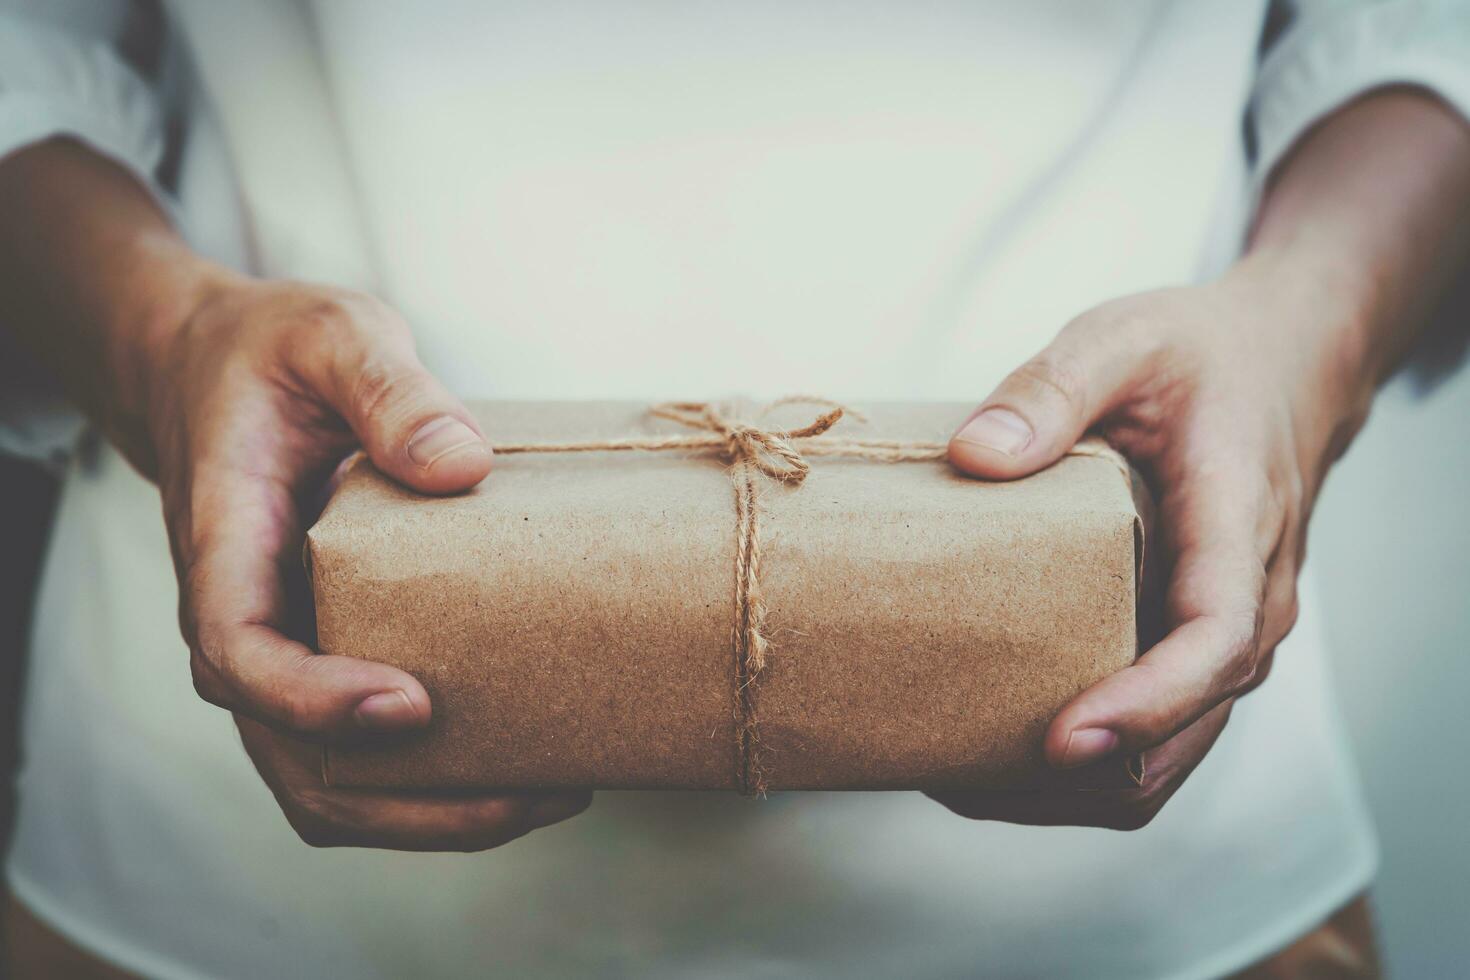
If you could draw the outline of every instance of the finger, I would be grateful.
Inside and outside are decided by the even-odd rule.
[[[198,651],[191,660],[196,690],[207,701],[261,721],[290,734],[309,739],[349,739],[367,734],[410,730],[426,726],[432,714],[430,697],[417,680],[399,669],[373,662],[335,655],[319,655],[270,626],[253,623],[228,615],[207,617],[198,629]]]
[[[1300,605],[1297,583],[1299,567],[1293,553],[1294,547],[1283,547],[1278,550],[1271,563],[1264,607],[1262,635],[1262,648],[1273,649],[1283,641],[1295,627],[1300,613]],[[1289,527],[1286,534],[1289,541],[1293,528]]]
[[[496,848],[536,829],[574,817],[591,805],[591,791],[568,794],[507,794],[467,797],[399,795],[382,793],[323,790],[323,798],[310,804],[310,809],[299,811],[293,826],[308,844],[321,847],[366,847],[410,851],[440,852],[447,851],[472,852]]]
[[[285,562],[296,563],[299,534],[292,491],[277,473],[206,460],[198,469],[191,493],[181,610],[185,635],[190,642],[196,690],[207,700],[303,736],[323,737],[418,728],[428,722],[431,712],[428,694],[413,676],[387,665],[337,656],[321,656],[282,635],[287,611],[283,584]]]
[[[1166,502],[1166,519],[1177,541],[1178,553],[1168,591],[1169,618],[1174,629],[1133,665],[1099,682],[1066,706],[1050,724],[1044,743],[1048,760],[1058,767],[1082,766],[1116,753],[1135,753],[1161,744],[1230,697],[1249,688],[1257,668],[1266,572],[1262,557],[1261,508],[1252,492],[1239,482],[1228,482],[1216,472],[1201,471]]]
[[[321,784],[319,747],[281,736],[248,719],[238,719],[243,742],[298,834],[312,846],[353,846],[415,851],[479,851],[499,846],[538,828],[573,817],[590,806],[592,794],[590,790],[484,794],[436,794],[334,789]]]
[[[1226,702],[1149,754],[1144,783],[1123,788],[1025,791],[930,794],[934,799],[963,817],[1039,826],[1074,825],[1131,830],[1147,826],[1208,753],[1228,720],[1232,703]]]
[[[1293,629],[1299,613],[1299,603],[1296,586],[1296,564],[1289,561],[1278,561],[1270,570],[1262,618],[1262,624],[1255,667],[1249,679],[1236,694],[1237,698],[1253,691],[1266,681],[1271,671],[1277,647]]]
[[[965,473],[988,479],[1010,479],[1036,472],[1056,461],[1077,442],[1087,428],[1118,403],[1137,368],[1141,356],[1121,329],[1091,326],[1089,320],[1071,323],[1047,348],[1011,373],[963,424],[950,441],[948,453],[951,463]]]
[[[470,411],[419,363],[408,328],[391,311],[362,301],[340,308],[329,306],[321,316],[328,325],[317,332],[318,343],[300,348],[297,368],[349,425],[374,464],[383,472],[411,488],[428,493],[454,493],[473,487],[490,472],[491,450]]]

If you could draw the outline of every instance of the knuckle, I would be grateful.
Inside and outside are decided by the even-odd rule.
[[[500,799],[486,802],[461,818],[455,826],[446,829],[440,837],[435,849],[469,853],[487,850],[499,846],[531,829],[529,818],[530,805],[522,800]]]
[[[1184,342],[1191,334],[1177,329],[1176,319],[1163,312],[1158,301],[1160,296],[1156,293],[1125,297],[1109,301],[1068,323],[1061,334],[1094,346],[1101,345],[1114,354],[1125,352],[1158,379],[1174,381],[1200,374],[1201,360],[1192,346]]]
[[[1300,509],[1305,496],[1305,484],[1300,470],[1296,466],[1286,467],[1281,478],[1273,482],[1273,501],[1284,522],[1290,520]]]
[[[1266,473],[1260,471],[1257,480],[1265,486],[1257,486],[1257,492],[1265,504],[1264,508],[1277,522],[1284,523],[1293,509],[1297,497],[1293,479],[1288,475],[1273,479]]]
[[[1258,667],[1252,667],[1251,669],[1241,674],[1228,685],[1227,692],[1227,697],[1237,699],[1245,696],[1254,691],[1265,680],[1264,675]]]
[[[397,407],[412,403],[417,385],[415,378],[397,367],[369,357],[357,368],[352,399],[354,410],[359,418],[370,419],[386,416],[396,411]]]
[[[1264,681],[1270,667],[1263,668],[1263,659],[1251,657],[1239,668],[1235,672],[1225,687],[1224,696],[1228,698],[1240,697],[1252,691]]]
[[[302,682],[277,685],[274,699],[281,724],[292,731],[300,733],[312,733],[324,727],[324,720],[315,690],[308,677],[301,677]],[[314,658],[308,655],[303,655],[295,662],[293,674],[309,674]]]
[[[342,844],[329,834],[312,830],[297,830],[298,838],[309,847],[316,849],[324,849],[338,847]]]
[[[304,331],[314,340],[324,345],[339,346],[357,340],[357,324],[350,305],[341,294],[314,292],[302,301],[293,318],[293,328]]]
[[[190,647],[190,667],[196,690],[205,700],[226,707],[226,695],[235,672],[237,654],[225,631],[218,625],[208,621],[196,623],[193,634],[194,639]]]
[[[510,798],[498,798],[485,801],[471,814],[465,816],[462,826],[465,831],[473,831],[500,828],[507,824],[517,822],[525,818],[530,808],[529,804],[523,800]]]
[[[1026,394],[1060,400],[1070,407],[1079,411],[1084,407],[1085,377],[1079,364],[1071,357],[1053,350],[1044,352],[1023,364],[1011,376],[1012,382],[1022,388]]]
[[[304,843],[313,848],[341,847],[346,841],[334,815],[337,810],[323,794],[295,792],[288,795],[282,802],[282,811],[293,830]]]
[[[1107,828],[1119,831],[1132,832],[1144,829],[1157,817],[1162,808],[1162,802],[1156,803],[1151,801],[1128,802],[1115,810],[1104,824]]]
[[[280,723],[290,730],[299,733],[311,732],[315,727],[315,714],[307,698],[297,688],[289,688],[281,693],[279,703]]]
[[[1106,829],[1123,832],[1133,832],[1144,829],[1150,820],[1138,814],[1131,808],[1124,809],[1120,808],[1098,821],[1099,825]]]
[[[1233,469],[1232,479],[1237,492],[1255,514],[1258,522],[1265,528],[1278,528],[1285,522],[1287,513],[1287,501],[1278,485],[1261,465],[1248,461],[1253,452],[1248,445],[1234,447],[1228,457],[1221,461],[1227,473]]]
[[[1278,645],[1293,631],[1300,617],[1300,600],[1294,582],[1289,578],[1279,581],[1273,590],[1267,606],[1262,632],[1261,647],[1266,648],[1273,648]],[[1288,571],[1287,575],[1294,579],[1294,573]]]
[[[190,651],[190,668],[192,681],[195,692],[202,700],[220,707],[227,708],[231,706],[231,700],[227,695],[224,685],[221,681],[217,670],[207,656],[196,648]]]
[[[1167,781],[1159,776],[1149,776],[1142,786],[1125,794],[1115,807],[1109,809],[1103,823],[1107,828],[1122,831],[1135,831],[1143,829],[1155,820],[1172,794]]]
[[[410,340],[412,335],[407,321],[399,311],[387,303],[370,294],[353,294],[363,321],[372,325],[375,333],[386,338],[397,340]]]
[[[344,842],[336,830],[323,821],[296,816],[294,817],[288,813],[288,821],[300,840],[310,847],[319,849],[341,846]]]
[[[1140,708],[1133,725],[1133,737],[1137,739],[1138,744],[1152,748],[1162,744],[1178,731],[1183,722],[1178,709],[1166,701],[1158,704]]]
[[[300,840],[309,847],[321,849],[336,846],[338,842],[334,833],[324,827],[313,822],[294,820],[288,820]]]
[[[1226,697],[1238,696],[1253,690],[1264,679],[1261,675],[1259,659],[1252,655],[1245,655],[1237,658],[1231,665],[1223,692]]]
[[[187,583],[180,588],[179,599],[177,605],[177,621],[181,635],[193,654],[198,646],[199,630],[199,625],[194,605],[189,599]]]
[[[1272,554],[1295,551],[1291,541],[1297,534],[1301,509],[1301,500],[1299,488],[1292,485],[1292,478],[1282,480],[1266,480],[1266,486],[1256,488],[1256,499],[1260,500],[1257,521],[1258,550]]]
[[[1282,616],[1282,625],[1281,634],[1282,638],[1290,634],[1299,621],[1301,609],[1299,596],[1293,588]]]
[[[1260,687],[1267,679],[1271,671],[1274,661],[1274,650],[1267,652],[1261,657],[1247,682],[1237,690],[1233,692],[1233,697],[1242,697]]]
[[[312,287],[299,302],[295,318],[299,324],[315,332],[319,339],[335,341],[351,344],[376,336],[390,337],[407,334],[407,323],[395,309],[373,295],[349,290]]]
[[[189,563],[182,575],[180,594],[181,612],[188,615],[189,622],[197,629],[199,625],[198,611],[208,594],[210,575],[204,562],[194,560]],[[201,546],[208,546],[199,528],[190,526],[186,547],[190,555],[200,555]]]
[[[329,364],[352,364],[383,344],[395,344],[409,339],[408,325],[396,311],[371,295],[342,290],[326,290],[312,286],[295,304],[289,317],[294,343],[302,345],[311,358]]]
[[[1260,660],[1259,652],[1262,623],[1262,610],[1257,608],[1251,615],[1243,614],[1228,618],[1222,625],[1221,650],[1221,674],[1225,682],[1223,686],[1227,695],[1249,689],[1255,682]]]
[[[1150,304],[1139,302],[1140,297],[1135,295],[1116,298],[1106,301],[1069,321],[1061,332],[1061,336],[1086,336],[1089,340],[1110,336],[1118,336],[1136,344],[1158,333],[1161,322]]]

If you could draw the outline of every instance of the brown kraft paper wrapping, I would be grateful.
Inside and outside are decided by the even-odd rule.
[[[1026,786],[1046,770],[1040,743],[1049,720],[1074,696],[1136,656],[1135,596],[1143,533],[1125,470],[1115,456],[1074,455],[1023,481],[991,483],[964,478],[939,460],[894,462],[815,455],[800,486],[759,477],[760,591],[766,603],[767,664],[745,689],[734,630],[738,536],[730,460],[716,450],[502,454],[485,484],[464,495],[433,499],[402,489],[361,459],[353,465],[307,541],[321,652],[388,662],[419,677],[434,702],[427,730],[404,738],[325,750],[324,777],[331,785],[414,788],[966,789]],[[473,406],[492,444],[531,443],[695,434],[632,403],[505,403]],[[841,421],[844,436],[943,443],[969,406],[933,403],[872,405],[868,422]],[[798,427],[812,419],[813,407],[789,404],[751,423],[766,428]],[[759,771],[752,786],[750,752],[758,753]]]

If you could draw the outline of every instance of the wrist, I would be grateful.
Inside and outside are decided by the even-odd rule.
[[[240,278],[237,274],[199,256],[171,232],[163,235],[141,235],[123,245],[116,265],[117,289],[105,323],[104,375],[99,412],[105,431],[149,475],[155,469],[150,420],[161,389],[166,387],[172,373],[173,345],[202,307]]]
[[[1245,291],[1247,308],[1260,328],[1273,334],[1284,363],[1308,380],[1318,380],[1358,403],[1370,397],[1391,366],[1390,353],[1384,342],[1387,304],[1385,278],[1375,270],[1337,256],[1329,249],[1311,246],[1257,245],[1239,260],[1224,277],[1227,285]]]
[[[1238,292],[1235,307],[1245,312],[1242,329],[1255,331],[1255,342],[1266,356],[1258,362],[1277,374],[1272,385],[1288,394],[1303,465],[1313,484],[1325,475],[1326,468],[1342,453],[1365,422],[1379,383],[1391,368],[1393,353],[1385,342],[1386,304],[1384,278],[1360,264],[1350,263],[1319,244],[1300,247],[1257,244],[1221,280],[1224,287]]]

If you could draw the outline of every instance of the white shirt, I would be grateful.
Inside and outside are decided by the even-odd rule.
[[[411,319],[430,367],[465,397],[654,397],[810,391],[846,398],[978,398],[1073,315],[1122,292],[1201,279],[1236,250],[1258,180],[1310,123],[1357,93],[1390,81],[1419,82],[1465,106],[1470,25],[1462,4],[1324,3],[1304,13],[1258,67],[1263,4],[1205,2],[955,4],[358,4],[320,3],[178,4],[172,11],[200,72],[178,86],[190,111],[176,214],[199,248],[267,274],[329,279],[376,289]],[[295,838],[240,748],[229,716],[195,697],[174,618],[175,590],[155,492],[106,447],[72,455],[40,596],[28,681],[18,824],[7,880],[27,907],[84,946],[145,975],[839,975],[1208,977],[1239,967],[1290,941],[1370,882],[1375,850],[1333,703],[1310,583],[1299,623],[1262,690],[1241,702],[1215,749],[1152,825],[1135,834],[966,822],[916,794],[785,794],[763,803],[709,794],[602,793],[588,814],[481,856],[309,850]],[[18,19],[0,38],[0,154],[53,132],[72,132],[145,176],[160,153],[159,105],[107,48]],[[55,125],[17,124],[16,91],[42,89]],[[10,444],[41,441],[34,398],[7,416]],[[1253,98],[1259,150],[1249,165],[1240,120]],[[36,64],[18,75],[5,49],[23,36]]]

